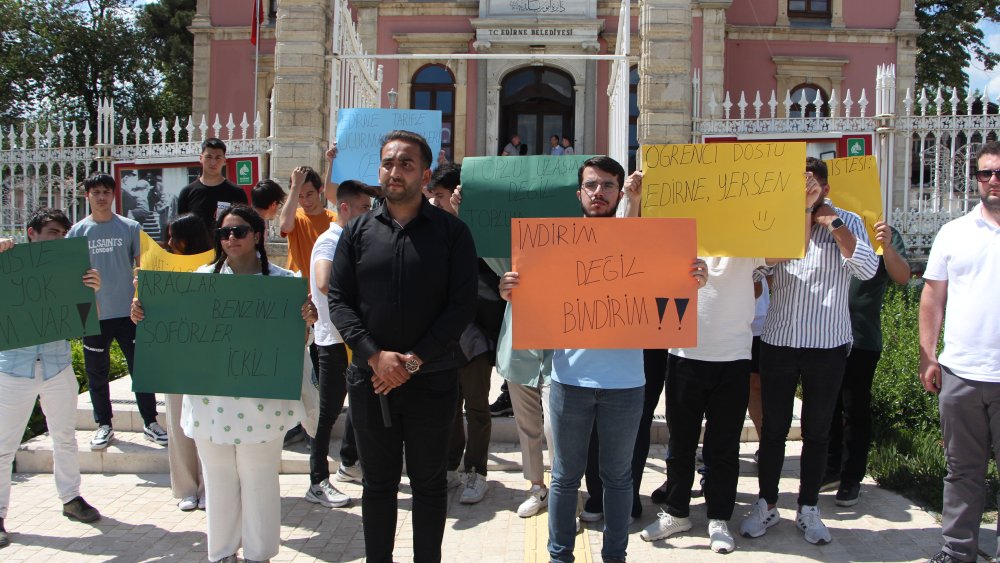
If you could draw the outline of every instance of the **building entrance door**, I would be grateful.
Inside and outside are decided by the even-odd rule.
[[[511,72],[503,80],[501,86],[499,132],[500,146],[496,148],[498,155],[515,134],[521,136],[522,154],[531,155],[550,154],[550,136],[574,138],[574,122],[575,92],[572,78],[562,71],[549,67],[528,67]]]

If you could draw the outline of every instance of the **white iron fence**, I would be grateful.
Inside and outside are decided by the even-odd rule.
[[[270,148],[270,140],[261,136],[262,121],[258,115],[251,124],[244,113],[238,124],[230,113],[224,125],[217,114],[210,126],[205,115],[197,123],[193,117],[175,118],[171,121],[118,122],[111,100],[102,100],[99,105],[96,135],[89,124],[58,124],[55,131],[50,123],[43,132],[37,126],[29,133],[28,128],[0,130],[0,236],[13,236],[23,238],[27,220],[35,209],[45,206],[64,209],[74,222],[86,215],[87,211],[82,186],[83,180],[94,172],[111,172],[113,163],[118,162],[153,164],[197,160],[201,142],[210,137],[218,137],[227,143],[227,157],[260,156],[262,164]]]
[[[737,103],[727,91],[720,104],[714,92],[710,92],[707,108],[695,107],[693,121],[693,142],[702,142],[709,137],[762,138],[781,138],[809,141],[868,134],[873,140],[873,153],[878,161],[886,219],[904,236],[912,262],[924,262],[934,237],[943,224],[967,212],[978,202],[977,186],[970,176],[975,169],[975,155],[984,141],[996,139],[1000,126],[1000,118],[986,93],[960,100],[956,91],[938,90],[933,99],[923,90],[915,101],[909,89],[902,101],[903,112],[896,115],[895,65],[883,65],[877,69],[874,115],[868,116],[869,101],[865,90],[855,99],[849,89],[842,97],[834,90],[826,101],[818,94],[809,100],[803,91],[797,98],[786,92],[781,103],[773,90],[766,104],[758,91],[748,103],[746,93],[740,92]],[[697,74],[693,83],[695,101],[702,98]],[[966,109],[958,111],[963,101]]]

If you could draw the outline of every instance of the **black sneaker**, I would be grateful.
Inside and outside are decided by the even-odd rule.
[[[692,498],[700,498],[704,496],[704,490],[706,478],[703,474],[699,481],[699,489],[693,489],[691,494]]]
[[[848,507],[856,505],[858,503],[860,494],[860,484],[852,484],[842,483],[835,497],[835,503],[837,506]]]
[[[667,500],[667,484],[665,481],[661,486],[653,490],[650,496],[651,500],[654,504],[665,504]]]
[[[928,560],[928,563],[962,563],[961,560],[955,558],[949,554],[943,551],[939,551],[935,556]]]
[[[0,517],[0,548],[6,547],[10,544],[10,540],[9,536],[4,527],[4,519]]]
[[[841,480],[839,476],[824,475],[819,488],[819,492],[826,492],[838,490],[841,484]]]
[[[513,410],[509,394],[505,392],[499,395],[492,405],[490,405],[490,413],[492,417],[513,416]]]
[[[307,435],[301,425],[298,425],[287,431],[282,446],[287,447],[293,444],[304,440]]]
[[[71,519],[86,523],[94,522],[100,519],[101,516],[97,509],[87,503],[81,496],[78,496],[63,505],[63,515]]]

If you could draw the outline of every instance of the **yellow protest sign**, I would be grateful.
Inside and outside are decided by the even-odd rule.
[[[878,254],[882,254],[882,247],[875,239],[874,224],[884,219],[884,213],[878,169],[875,156],[869,156],[838,158],[825,161],[828,168],[829,197],[837,207],[851,211],[859,215],[864,221],[870,242]]]
[[[213,261],[214,257],[214,250],[195,255],[182,255],[172,254],[162,249],[146,232],[142,231],[140,235],[140,269],[149,271],[188,272],[193,272],[199,267]]]
[[[642,217],[696,218],[698,254],[702,256],[801,258],[805,253],[804,226],[805,188],[804,172],[806,153],[805,143],[720,143],[689,145],[645,145],[641,147],[643,174]]]

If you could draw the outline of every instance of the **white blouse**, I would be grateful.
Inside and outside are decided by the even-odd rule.
[[[181,427],[185,435],[193,439],[207,439],[214,443],[237,445],[248,443],[265,443],[281,437],[301,420],[302,405],[300,400],[291,400],[191,395],[184,395],[182,401]],[[269,263],[269,276],[294,277],[294,273]],[[214,273],[214,265],[207,265],[195,270],[200,273]],[[233,273],[226,262],[219,273],[228,274]]]

